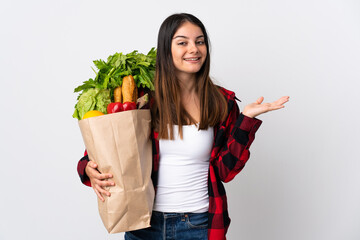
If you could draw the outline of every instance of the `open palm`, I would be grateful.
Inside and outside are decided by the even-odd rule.
[[[264,97],[262,97],[258,98],[255,102],[250,104],[246,106],[245,107],[242,113],[246,116],[253,118],[259,115],[267,112],[284,108],[284,104],[289,101],[289,96],[284,96],[271,103],[262,103],[264,99]]]

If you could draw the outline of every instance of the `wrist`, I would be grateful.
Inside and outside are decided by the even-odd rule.
[[[247,117],[252,118],[256,117],[252,115],[245,111],[243,111],[242,114]]]

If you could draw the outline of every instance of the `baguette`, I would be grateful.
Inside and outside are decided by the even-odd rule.
[[[114,102],[120,102],[121,104],[122,100],[122,91],[121,87],[116,87],[114,90]]]
[[[136,102],[137,98],[137,88],[134,79],[132,75],[128,75],[123,78],[122,89],[122,97],[123,103],[128,102]]]

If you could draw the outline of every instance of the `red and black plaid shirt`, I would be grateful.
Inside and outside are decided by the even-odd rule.
[[[227,198],[223,182],[229,182],[242,170],[250,155],[249,148],[255,137],[255,133],[261,124],[261,121],[255,118],[249,118],[240,113],[236,100],[235,93],[220,87],[220,89],[228,101],[228,115],[226,119],[214,127],[214,141],[210,159],[208,179],[209,211],[208,240],[226,240],[226,233],[230,223],[227,206]],[[153,151],[153,160],[152,179],[155,189],[157,185],[159,164],[159,142],[157,139],[158,133],[153,131],[152,135]],[[85,172],[86,165],[89,160],[87,154],[78,162],[78,172],[82,182],[86,185],[90,187],[90,182]]]

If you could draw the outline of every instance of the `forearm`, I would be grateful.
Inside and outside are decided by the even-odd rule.
[[[226,142],[219,153],[215,162],[216,163],[221,180],[225,182],[229,182],[231,180],[242,170],[250,156],[249,149],[255,137],[255,133],[260,126],[262,122],[255,118],[251,118],[246,116],[242,114],[237,115],[235,111],[235,115],[237,116],[236,121],[232,121],[232,125],[231,130],[226,137]]]

